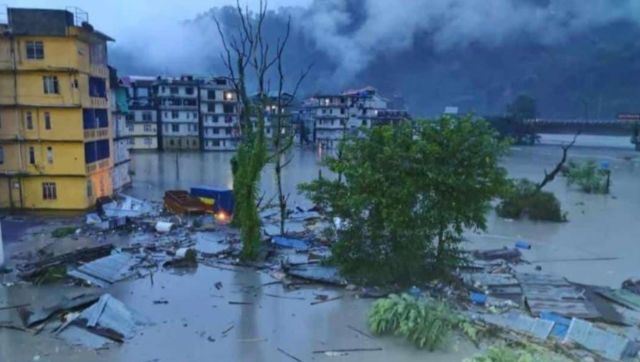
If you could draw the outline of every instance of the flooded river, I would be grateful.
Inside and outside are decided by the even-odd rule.
[[[618,286],[622,280],[639,273],[637,262],[640,258],[638,243],[640,239],[640,152],[636,152],[626,137],[585,136],[578,137],[577,145],[569,151],[569,159],[585,160],[592,159],[599,163],[607,162],[612,171],[611,195],[587,195],[574,188],[567,187],[563,178],[559,177],[545,188],[555,193],[568,213],[569,223],[555,223],[503,220],[492,213],[489,217],[487,233],[480,235],[469,232],[467,237],[471,242],[469,248],[510,246],[516,239],[523,239],[533,243],[533,248],[524,255],[531,260],[539,260],[543,270],[564,275],[575,281],[614,286]],[[138,153],[133,156],[134,181],[131,193],[135,196],[159,200],[167,189],[180,188],[187,189],[192,186],[201,184],[231,187],[232,182],[229,164],[232,153]],[[514,147],[503,162],[511,177],[521,177],[537,181],[543,178],[544,170],[551,170],[562,154],[558,144],[570,141],[569,136],[549,135],[542,138],[543,144],[530,147]],[[321,167],[322,154],[312,150],[296,149],[293,153],[293,161],[284,171],[284,186],[294,203],[308,204],[302,195],[297,194],[296,185],[316,178]],[[268,197],[275,193],[273,169],[268,165],[263,174],[261,187]],[[589,260],[604,257],[610,260]]]
[[[370,338],[357,332],[353,328],[366,331],[366,316],[370,300],[347,298],[317,305],[310,305],[316,294],[339,295],[340,290],[316,288],[287,292],[279,285],[262,286],[272,280],[268,274],[251,270],[229,271],[202,266],[187,275],[164,272],[156,274],[153,282],[146,278],[116,284],[107,290],[131,308],[142,312],[156,324],[145,328],[132,341],[100,351],[70,346],[54,337],[0,329],[0,360],[5,361],[209,361],[292,361],[279,348],[303,360],[329,361],[337,359],[314,351],[341,348],[363,348],[382,347],[382,351],[352,353],[339,357],[339,361],[459,361],[478,351],[467,342],[453,343],[446,351],[432,353],[417,350],[406,342],[395,338]],[[521,268],[542,267],[543,272],[563,275],[574,281],[618,287],[622,280],[632,276],[639,277],[640,238],[640,154],[631,149],[627,140],[584,137],[580,146],[570,150],[570,158],[607,162],[612,170],[612,195],[587,195],[568,187],[561,177],[547,187],[559,197],[570,221],[560,224],[504,220],[490,213],[487,233],[467,232],[468,248],[487,248],[513,244],[519,238],[532,243],[532,249],[523,252],[525,258],[534,262]],[[136,153],[133,157],[134,181],[129,193],[139,197],[159,200],[165,190],[204,184],[230,187],[231,183],[229,163],[232,153]],[[545,169],[551,169],[562,153],[556,143],[566,141],[563,137],[546,137],[545,144],[532,147],[514,147],[504,163],[511,176],[540,180]],[[311,150],[294,150],[292,162],[284,172],[284,185],[295,203],[304,204],[306,200],[296,192],[296,184],[318,177],[321,155]],[[0,288],[0,302],[10,305],[37,300],[40,296],[21,292],[20,288]],[[262,177],[262,188],[268,196],[274,193],[273,173],[269,167]],[[0,321],[15,321],[16,315],[9,311],[0,311]],[[168,304],[153,304],[158,299],[168,300]],[[244,305],[232,305],[228,301],[251,303]],[[217,282],[223,283],[220,291],[213,286]],[[63,292],[57,288],[43,294]],[[604,257],[608,260],[591,260]]]

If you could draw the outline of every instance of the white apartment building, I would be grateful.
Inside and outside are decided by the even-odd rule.
[[[200,81],[192,76],[182,76],[178,78],[168,78],[158,77],[154,85],[155,95],[155,99],[158,111],[159,122],[158,137],[159,146],[164,150],[179,149],[200,150],[200,132],[198,108],[198,89]]]
[[[306,100],[304,106],[308,109],[304,116],[313,120],[314,141],[318,145],[325,148],[334,148],[347,135],[360,136],[362,128],[369,128],[381,122],[392,122],[389,117],[396,115],[402,119],[408,119],[406,112],[389,112],[388,100],[379,95],[376,89],[369,87],[353,90],[331,95],[318,95]],[[381,112],[385,112],[385,120],[381,119]]]
[[[153,88],[155,77],[141,76],[131,76],[121,78],[122,83],[127,86],[128,96],[129,111],[127,115],[127,126],[131,136],[129,140],[131,150],[154,150],[158,149],[157,112],[154,101]]]
[[[237,146],[239,131],[239,108],[238,97],[234,88],[229,79],[225,77],[218,77],[207,80],[201,83],[199,89],[199,112],[201,120],[202,134],[202,145],[204,150],[235,150]]]

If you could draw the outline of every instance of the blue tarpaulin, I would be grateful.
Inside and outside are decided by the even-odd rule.
[[[309,245],[306,241],[299,239],[291,238],[280,236],[274,236],[272,239],[272,243],[278,247],[287,248],[292,248],[301,251],[305,251],[309,249]]]
[[[233,215],[234,212],[235,198],[232,190],[207,186],[197,186],[191,188],[190,191],[191,195],[200,198],[206,204],[213,205],[214,211],[224,211]]]

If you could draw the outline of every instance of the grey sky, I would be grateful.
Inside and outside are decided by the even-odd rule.
[[[90,21],[97,29],[115,38],[117,42],[127,42],[126,38],[134,32],[144,31],[146,29],[159,29],[158,25],[171,26],[183,20],[191,19],[212,7],[230,4],[235,4],[235,0],[111,0],[107,1],[101,0],[5,0],[0,3],[9,7],[26,7],[64,9],[68,6],[76,6],[88,12]],[[312,0],[269,0],[269,8],[275,9],[280,6],[299,5],[308,5]],[[259,4],[258,0],[248,0],[248,4],[255,7]],[[154,26],[148,27],[150,23]]]

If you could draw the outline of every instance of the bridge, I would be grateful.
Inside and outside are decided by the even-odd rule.
[[[582,134],[595,135],[620,136],[628,136],[631,143],[635,144],[636,150],[640,151],[640,120],[634,119],[611,119],[595,120],[573,119],[546,119],[538,118],[534,119],[525,120],[524,123],[529,131],[537,134],[541,133],[550,134],[575,134],[579,132]]]

